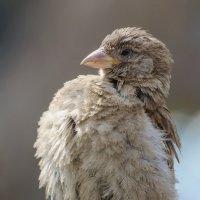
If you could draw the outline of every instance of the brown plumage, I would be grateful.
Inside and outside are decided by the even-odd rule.
[[[100,69],[100,76],[91,75],[82,76],[66,83],[62,89],[58,91],[49,107],[48,111],[44,113],[39,123],[38,136],[35,146],[37,150],[36,155],[40,160],[40,186],[46,186],[46,196],[57,200],[130,200],[176,200],[175,181],[173,171],[173,156],[177,156],[175,146],[180,147],[179,137],[171,120],[170,114],[166,107],[166,99],[168,95],[170,84],[172,59],[169,51],[164,44],[145,31],[137,28],[125,28],[116,30],[104,39],[99,49],[95,51],[83,60],[82,64]]]
[[[169,165],[172,170],[174,167],[173,157],[174,155],[179,163],[179,159],[175,148],[175,144],[180,150],[181,146],[179,136],[178,136],[176,128],[171,119],[170,113],[166,107],[165,105],[160,105],[162,106],[158,106],[155,110],[150,110],[146,109],[146,111],[154,124],[154,125],[162,130],[166,133],[165,136],[166,140],[165,141],[167,148],[168,149],[166,149],[169,156],[168,159]]]

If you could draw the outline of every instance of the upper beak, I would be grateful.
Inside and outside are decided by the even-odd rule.
[[[82,62],[79,64],[89,66],[95,68],[99,68],[103,69],[104,68],[108,68],[112,67],[113,64],[117,64],[119,63],[118,60],[117,60],[110,56],[106,54],[103,48],[100,48],[94,51],[90,54],[84,59],[83,58]]]

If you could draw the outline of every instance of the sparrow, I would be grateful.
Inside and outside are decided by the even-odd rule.
[[[47,111],[43,113],[39,122],[38,135],[34,146],[36,150],[36,156],[39,160],[40,174],[39,178],[40,186],[46,188],[46,198],[52,200],[173,200],[177,199],[177,193],[175,187],[175,177],[173,169],[173,156],[178,160],[176,150],[181,147],[180,140],[166,105],[166,99],[169,93],[171,74],[172,56],[166,45],[141,28],[130,27],[117,29],[105,37],[99,48],[86,57],[80,64],[99,69],[99,75],[86,75],[67,82],[55,95]]]

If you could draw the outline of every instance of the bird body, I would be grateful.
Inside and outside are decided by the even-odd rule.
[[[39,178],[41,187],[45,186],[47,198],[58,200],[165,200],[176,200],[175,180],[172,167],[168,167],[173,151],[169,157],[169,151],[166,145],[166,131],[157,125],[155,113],[147,112],[147,100],[151,101],[152,105],[157,96],[146,99],[150,93],[147,93],[152,81],[156,87],[149,91],[153,93],[154,89],[158,91],[163,86],[158,79],[149,79],[145,81],[134,81],[131,77],[124,79],[122,73],[116,78],[116,72],[109,76],[110,72],[106,67],[105,71],[101,71],[100,75],[94,75],[80,76],[76,79],[65,83],[63,88],[58,91],[50,105],[48,111],[44,112],[39,123],[38,136],[35,146],[37,149],[36,155],[40,160],[40,164],[41,173]],[[99,64],[95,60],[97,66],[105,65],[105,61],[107,66],[111,59],[102,55],[99,51],[92,54],[92,59],[97,56]],[[145,64],[152,65],[150,58],[146,57],[143,63],[144,68]],[[165,100],[155,108],[164,110]],[[143,72],[148,73],[153,69],[144,69]],[[111,61],[117,65],[119,61]],[[154,111],[150,105],[148,109]],[[86,59],[91,64],[91,55],[90,60]],[[131,29],[135,31],[140,29]]]

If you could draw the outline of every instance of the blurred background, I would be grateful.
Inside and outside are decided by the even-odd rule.
[[[175,63],[173,67],[173,72],[170,96],[168,100],[168,105],[173,114],[173,118],[176,122],[183,146],[180,157],[181,163],[176,165],[176,172],[178,180],[177,187],[181,200],[200,200],[200,94],[200,4],[200,0],[170,0],[166,1],[156,0],[84,0],[40,0],[0,0],[0,129],[0,200],[44,200],[44,190],[38,190],[38,180],[39,170],[34,155],[35,151],[32,147],[37,135],[37,123],[43,111],[47,109],[53,95],[64,82],[77,77],[80,74],[97,73],[96,71],[79,65],[80,61],[89,53],[98,47],[104,37],[113,30],[120,27],[135,26],[142,27],[167,44],[174,57]]]

